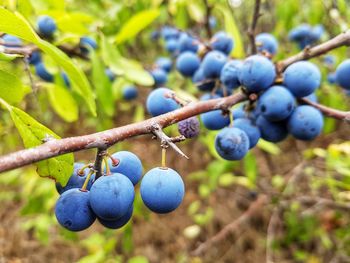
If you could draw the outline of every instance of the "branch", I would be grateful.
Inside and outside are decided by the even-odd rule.
[[[311,48],[308,48],[295,55],[285,59],[279,62],[277,62],[277,72],[280,73],[284,71],[288,66],[298,61],[305,60],[322,55],[332,50],[342,46],[349,46],[350,44],[350,30],[345,31],[347,32],[342,33],[331,39],[321,44]]]
[[[255,3],[254,12],[251,25],[248,31],[248,35],[250,40],[250,54],[255,54],[257,51],[255,39],[256,28],[258,21],[259,17],[261,16],[260,11],[260,6],[261,0],[255,0]]]
[[[334,109],[311,101],[305,98],[300,98],[299,101],[303,103],[308,104],[318,109],[325,115],[336,119],[345,121],[348,123],[350,123],[350,111],[343,111]]]
[[[95,180],[102,176],[102,162],[105,155],[106,157],[107,151],[107,150],[102,148],[98,148],[97,151],[94,165],[94,169],[96,173],[95,176]]]
[[[86,149],[99,148],[105,149],[118,142],[135,136],[152,133],[152,129],[154,125],[158,125],[163,128],[193,116],[206,112],[219,109],[226,109],[231,106],[248,99],[246,95],[240,92],[230,96],[222,98],[192,103],[184,107],[171,112],[136,123],[131,124],[92,134],[61,139],[51,140],[39,146],[19,151],[2,156],[0,156],[0,172],[2,172],[17,168],[43,160],[68,153],[75,152]]]
[[[208,0],[204,0],[205,7],[206,9],[206,13],[204,25],[207,33],[207,37],[210,39],[212,37],[212,33],[210,25],[210,19],[211,15],[212,7],[208,2]]]

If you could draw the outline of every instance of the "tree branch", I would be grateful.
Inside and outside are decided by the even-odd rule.
[[[255,0],[255,3],[254,12],[251,25],[248,31],[248,34],[250,42],[250,54],[255,54],[257,51],[256,44],[255,40],[256,28],[258,21],[259,17],[261,16],[260,12],[260,8],[261,0]]]
[[[219,109],[224,109],[248,99],[245,94],[239,92],[233,95],[227,97],[205,101],[196,102],[174,111],[136,123],[92,134],[61,139],[50,140],[39,146],[19,151],[2,156],[0,156],[0,172],[6,171],[20,167],[63,154],[80,151],[80,150],[96,148],[106,149],[112,145],[118,142],[135,136],[152,133],[152,128],[154,125],[158,125],[163,128],[193,116],[206,112]]]
[[[105,155],[106,157],[107,151],[107,150],[103,148],[98,148],[97,151],[95,160],[94,165],[94,169],[96,173],[95,176],[95,180],[102,176],[102,162]]]
[[[210,39],[212,36],[212,31],[210,25],[210,19],[211,15],[212,7],[208,2],[208,0],[204,0],[204,3],[206,10],[205,20],[204,25],[207,33],[207,37]]]

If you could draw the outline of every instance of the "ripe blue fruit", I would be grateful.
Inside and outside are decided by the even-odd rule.
[[[214,50],[207,53],[204,58],[202,62],[201,66],[203,70],[203,73],[206,78],[219,78],[220,76],[221,71],[225,64],[227,60],[227,57],[223,52]]]
[[[3,40],[5,48],[6,47],[14,47],[22,45],[22,41],[18,37],[8,34],[4,34],[6,35],[2,36],[2,40]]]
[[[166,57],[159,57],[156,61],[156,63],[155,63],[157,66],[158,67],[169,73],[171,70],[172,66],[172,62],[170,58]]]
[[[56,204],[55,210],[55,214],[58,221],[62,226],[71,231],[81,231],[86,229],[94,223],[96,216],[92,210],[89,202],[90,192],[88,191],[82,191],[78,188],[74,188],[67,191],[62,194],[58,200]]]
[[[104,226],[111,229],[118,229],[122,227],[128,223],[128,222],[131,218],[133,211],[133,206],[131,206],[126,214],[122,216],[122,217],[116,220],[106,220],[99,218],[98,219],[99,222]]]
[[[193,75],[199,67],[200,65],[200,61],[199,57],[195,54],[189,51],[187,51],[182,53],[178,56],[178,57],[176,61],[176,68],[183,76],[188,77],[192,77]]]
[[[245,86],[248,92],[259,92],[271,86],[274,82],[276,76],[275,67],[271,61],[265,57],[260,55],[253,55],[244,60],[243,64],[240,69],[239,76],[240,83]]]
[[[56,24],[53,18],[49,17],[51,16],[44,15],[39,17],[37,23],[38,30],[40,33],[41,34],[46,37],[50,37],[53,35],[57,28]]]
[[[298,42],[303,40],[307,38],[310,34],[312,29],[310,25],[306,24],[302,24],[294,28],[289,32],[288,37],[290,40]]]
[[[174,39],[170,39],[166,41],[165,46],[166,50],[170,53],[175,53],[178,49],[178,40]]]
[[[223,114],[221,110],[213,110],[215,111],[210,111],[202,114],[201,113],[200,118],[206,128],[210,130],[219,130],[223,128],[228,125],[229,125],[230,121],[230,119],[228,115],[223,115]],[[201,97],[201,101],[206,100],[220,98],[220,96],[216,95],[206,94]]]
[[[132,85],[130,86],[131,85],[123,87],[122,94],[124,99],[127,100],[132,100],[136,98],[137,98],[138,94],[138,91],[136,87]]]
[[[220,81],[224,84],[227,89],[231,90],[235,89],[240,86],[240,83],[238,78],[239,70],[243,63],[239,60],[231,60],[226,63],[222,69],[220,75]]]
[[[240,105],[232,110],[232,115],[234,120],[240,118],[244,118],[246,117],[246,113],[244,109],[245,104],[240,104]]]
[[[329,84],[335,84],[336,82],[336,73],[334,72],[330,72],[332,73],[328,73],[327,76],[327,80]]]
[[[147,110],[153,117],[156,116],[175,110],[179,107],[177,103],[173,99],[169,97],[173,92],[173,91],[167,88],[157,88],[150,93],[147,98],[146,105]]]
[[[164,26],[161,30],[161,36],[166,40],[177,38],[179,34],[179,32],[176,28],[168,26]]]
[[[305,97],[303,97],[313,102],[318,102],[318,101],[317,97],[315,93],[313,93]]]
[[[28,59],[29,64],[34,65],[40,62],[41,62],[41,53],[38,51],[33,51],[30,55]]]
[[[113,165],[112,161],[110,159],[108,162],[112,173],[119,173],[124,175],[135,185],[138,183],[141,178],[142,174],[143,168],[142,164],[140,160],[134,153],[127,151],[121,151],[117,152],[112,155],[113,159],[117,161],[117,163]]]
[[[35,71],[38,76],[42,79],[48,82],[53,82],[54,78],[52,74],[49,72],[47,70],[45,66],[42,62],[40,62],[35,65]]]
[[[89,168],[84,169],[82,175],[79,174],[79,170],[86,164],[83,163],[74,163],[74,165],[73,172],[68,181],[65,187],[62,187],[60,183],[56,182],[56,189],[59,194],[61,194],[66,191],[75,188],[80,188],[82,187],[89,172]],[[87,186],[87,190],[91,190],[90,189],[93,183],[94,177],[95,176],[91,176]]]
[[[211,47],[215,50],[221,51],[227,55],[231,52],[234,46],[234,42],[232,38],[227,34],[224,32],[222,31],[217,33],[212,37],[211,42]]]
[[[105,71],[105,73],[111,82],[113,82],[115,80],[116,76],[109,68],[106,68]]]
[[[323,127],[323,117],[319,110],[311,106],[306,105],[302,105],[297,107],[292,114],[288,120],[288,130],[296,139],[305,140],[311,140],[318,136],[321,132]]]
[[[180,205],[182,201],[184,196],[185,188],[184,183],[180,175],[174,170],[170,168],[165,167],[158,167],[150,170],[145,175],[142,179],[140,189],[141,197],[145,205],[152,211],[158,213],[168,213],[176,209]]]
[[[92,209],[97,216],[105,220],[116,220],[120,218],[127,213],[134,200],[134,188],[132,183],[125,175],[118,173],[113,173],[115,174],[99,177],[94,183],[91,188],[90,193],[90,204]]]
[[[224,159],[229,160],[240,160],[245,156],[248,151],[249,147],[249,139],[246,133],[240,129],[232,127],[226,127],[220,131],[217,135],[215,139],[215,146],[216,150],[220,156]]]
[[[272,34],[268,33],[261,33],[256,36],[255,41],[259,52],[267,52],[271,54],[271,55],[275,55],[277,51],[278,47],[278,43],[276,39]]]
[[[204,91],[211,91],[214,89],[215,85],[215,80],[213,80],[207,79],[204,75],[203,70],[204,69],[200,66],[196,72],[194,74],[192,78],[192,82],[196,85],[199,90]]]
[[[288,133],[285,122],[281,121],[282,122],[271,122],[267,120],[267,119],[260,115],[256,120],[256,124],[259,128],[261,133],[261,138],[262,138],[267,141],[277,143],[275,142],[279,142],[283,140],[287,137]]]
[[[87,54],[89,52],[89,48],[96,49],[97,49],[97,45],[96,41],[92,38],[88,36],[83,36],[85,37],[81,37],[80,40],[79,44],[81,52],[85,54]]]
[[[259,128],[255,125],[253,123],[250,119],[246,118],[239,118],[233,121],[233,127],[240,129],[245,132],[249,139],[249,149],[253,148],[258,142],[261,136],[261,134]]]
[[[186,33],[182,33],[179,38],[178,43],[178,49],[180,53],[187,51],[194,53],[196,53],[198,49],[198,44],[199,42],[194,38]]]
[[[339,85],[343,88],[347,90],[350,90],[350,59],[346,59],[340,64],[338,66],[336,70],[336,80]]]
[[[167,74],[165,70],[157,68],[159,69],[155,69],[150,72],[153,78],[154,78],[155,84],[155,85],[159,86],[165,84],[167,81]]]
[[[323,58],[323,62],[328,66],[334,66],[336,62],[336,59],[334,55],[325,55]]]
[[[291,91],[294,96],[298,98],[307,96],[314,92],[320,85],[321,81],[321,74],[317,66],[310,62],[306,61],[299,61],[289,66],[285,71],[283,76],[284,78],[284,85]]]
[[[200,124],[198,118],[195,116],[194,116],[187,119],[183,120],[178,123],[178,127],[179,133],[187,138],[191,138],[195,137],[199,135],[200,128]]]
[[[269,88],[259,97],[258,102],[258,110],[267,120],[272,121],[279,121],[287,118],[291,114],[295,107],[295,99],[289,90],[282,86],[275,85]]]

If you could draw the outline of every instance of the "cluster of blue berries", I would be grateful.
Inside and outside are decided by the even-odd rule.
[[[308,46],[312,45],[318,41],[322,36],[324,32],[324,27],[321,25],[317,25],[313,27],[311,25],[307,24],[301,24],[290,31],[288,36],[291,41],[296,42],[299,48],[303,49]]]
[[[126,151],[121,151],[111,155],[108,164],[108,168],[105,169],[106,174],[96,179],[90,167],[81,163],[75,163],[73,172],[66,186],[62,187],[59,183],[56,183],[56,189],[60,195],[55,208],[55,214],[58,221],[62,226],[71,231],[81,231],[88,228],[94,223],[96,219],[104,226],[111,229],[117,229],[123,226],[131,219],[133,212],[133,205],[135,194],[135,187],[141,179],[140,189],[141,197],[144,203],[151,211],[162,214],[171,212],[177,208],[183,200],[185,189],[183,181],[180,175],[173,169],[166,167],[160,167],[154,168],[147,172],[141,180],[143,169],[140,159],[133,153]]]

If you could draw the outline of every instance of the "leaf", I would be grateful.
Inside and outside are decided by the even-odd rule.
[[[96,91],[97,99],[101,107],[105,113],[109,116],[113,116],[115,111],[112,84],[105,72],[105,68],[102,62],[99,58],[94,50],[90,50],[90,54],[92,62],[92,78],[94,86]]]
[[[11,73],[6,71],[0,70],[0,97],[6,101],[11,104],[20,102],[27,93],[29,89],[24,86],[19,78],[15,75]]]
[[[204,11],[198,3],[190,1],[187,1],[187,9],[189,14],[192,19],[198,23],[202,23],[204,19]]]
[[[119,32],[116,37],[116,42],[119,44],[124,42],[134,37],[141,31],[147,27],[149,25],[160,15],[160,11],[158,9],[155,9],[151,10],[145,10],[138,13],[133,16],[127,21],[125,23]]]
[[[281,150],[280,149],[277,145],[270,142],[266,141],[262,139],[260,139],[257,145],[260,149],[264,150],[264,151],[273,155],[277,155],[280,154]]]
[[[44,139],[50,137],[57,139],[61,138],[52,131],[37,121],[29,115],[23,111],[6,103],[5,101],[1,100],[1,104],[5,105],[9,111],[12,119],[21,137],[26,148],[34,147],[42,144]],[[67,183],[69,178],[73,171],[73,165],[74,159],[73,154],[65,154],[60,156],[41,161],[36,163],[37,169],[38,174],[43,177],[48,177],[53,178],[62,185],[65,186]]]
[[[231,12],[230,11],[230,7],[225,8],[221,6],[216,7],[222,12],[224,19],[225,30],[234,40],[234,48],[232,52],[231,53],[232,56],[237,58],[241,58],[245,57],[245,53],[242,38],[234,18]]]
[[[7,54],[0,52],[0,61],[11,61],[19,57],[23,57],[22,55],[18,54]]]
[[[49,99],[50,103],[54,110],[61,118],[67,122],[73,122],[77,120],[79,116],[77,103],[76,102],[70,92],[65,88],[59,85],[50,83],[43,83],[43,84],[47,89]]]

